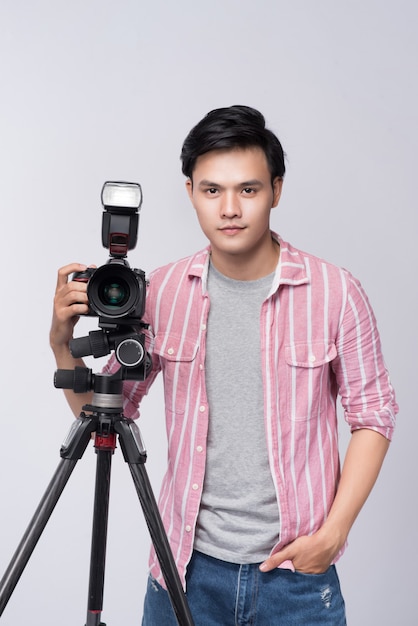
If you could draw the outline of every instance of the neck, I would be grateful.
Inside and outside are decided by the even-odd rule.
[[[270,237],[269,242],[258,251],[253,250],[246,255],[235,255],[231,254],[227,255],[221,255],[216,253],[216,251],[212,251],[211,256],[212,263],[217,270],[224,275],[230,278],[243,281],[256,280],[274,272],[277,266],[280,254],[280,246],[278,242]]]

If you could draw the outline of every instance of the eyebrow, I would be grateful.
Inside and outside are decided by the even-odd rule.
[[[244,187],[259,186],[263,186],[264,183],[258,179],[252,179],[247,181],[243,181],[237,184],[236,187]],[[205,179],[204,179],[199,182],[199,187],[218,187],[222,188],[223,186],[218,183]]]

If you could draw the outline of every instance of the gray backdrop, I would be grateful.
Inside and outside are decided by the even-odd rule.
[[[178,1],[102,0],[0,0],[0,53],[1,75],[0,121],[1,273],[1,411],[0,498],[1,502],[0,571],[2,575],[59,461],[59,448],[73,420],[61,393],[53,387],[54,362],[47,343],[57,268],[72,261],[103,264],[108,254],[101,246],[101,185],[107,179],[140,181],[144,194],[138,246],[130,255],[131,265],[147,271],[205,245],[185,192],[179,160],[180,145],[189,130],[209,109],[239,103],[258,107],[281,139],[288,156],[286,181],[281,202],[273,215],[273,227],[294,244],[349,268],[365,285],[378,319],[386,358],[401,408],[397,432],[379,481],[351,534],[350,546],[339,567],[351,626],[416,625],[416,534],[417,427],[415,402],[417,339],[416,187],[417,173],[417,4],[412,0],[293,1],[267,0]],[[2,617],[2,626],[36,623],[45,626],[85,624],[91,519],[96,455],[90,446],[74,473]],[[139,624],[150,540],[128,468],[117,449],[113,462],[105,598],[103,618],[110,626]],[[166,459],[161,382],[144,403],[140,427],[149,451],[148,472],[157,493]],[[83,320],[77,332],[79,336],[97,328],[94,320]],[[347,427],[341,422],[342,451],[348,441]],[[88,364],[96,372],[102,365],[93,359]]]

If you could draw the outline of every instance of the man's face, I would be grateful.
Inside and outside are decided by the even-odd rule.
[[[198,218],[202,230],[211,243],[213,263],[220,270],[231,262],[235,265],[241,261],[248,262],[255,258],[261,259],[265,250],[271,251],[270,218],[271,208],[277,205],[281,194],[282,180],[277,178],[272,182],[266,156],[261,148],[253,147],[247,149],[215,150],[202,155],[197,159],[191,180],[186,181],[187,189]]]

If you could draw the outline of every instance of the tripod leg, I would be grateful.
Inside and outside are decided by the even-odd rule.
[[[115,424],[115,430],[119,435],[121,447],[125,460],[129,466],[152,540],[161,568],[174,613],[180,626],[190,626],[194,624],[169,543],[147,473],[144,465],[146,456],[139,430],[133,421],[125,418]]]
[[[193,626],[194,623],[191,615],[177,569],[165,531],[146,471],[144,465],[129,464],[134,483],[141,503],[145,518],[151,537],[158,558],[174,612],[176,616],[179,626]]]
[[[94,421],[86,416],[73,421],[71,429],[61,449],[61,455],[62,459],[42,499],[39,504],[33,517],[0,583],[0,616],[1,616],[14,589],[41,535],[70,476],[77,462],[82,456],[90,440],[91,433],[95,427]]]
[[[0,615],[2,614],[7,603],[35,547],[66,484],[77,462],[76,460],[72,460],[62,459],[28,527],[5,573],[0,583]]]
[[[109,503],[111,464],[113,449],[108,449],[104,450],[98,449],[97,454],[96,479],[92,536],[90,570],[88,606],[86,626],[98,626],[102,624],[100,620],[103,606],[103,597],[105,570],[107,535]]]

